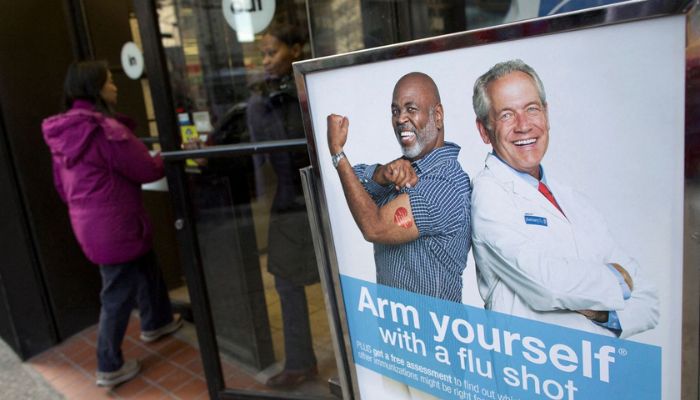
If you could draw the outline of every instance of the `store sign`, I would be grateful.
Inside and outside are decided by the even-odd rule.
[[[331,62],[312,60],[296,64],[297,81],[304,83],[308,106],[308,135],[313,166],[320,179],[326,249],[337,269],[352,365],[359,399],[404,399],[420,390],[441,399],[465,400],[546,399],[681,399],[681,321],[683,277],[684,68],[685,16],[679,15],[562,32],[505,41],[413,53],[414,47],[336,57]],[[440,91],[444,139],[461,147],[457,160],[472,182],[471,224],[473,243],[455,241],[449,256],[469,249],[464,271],[454,286],[451,271],[433,269],[427,259],[445,254],[438,243],[426,250],[416,241],[402,242],[399,235],[372,244],[365,240],[348,206],[345,177],[332,164],[327,131],[331,113],[348,117],[349,125],[343,150],[352,166],[386,164],[402,156],[392,121],[392,93],[399,78],[417,70],[431,77]],[[533,85],[516,86],[530,79],[516,74],[500,82],[500,101],[516,115],[518,127],[508,128],[506,117],[498,121],[493,136],[515,131],[519,148],[536,142],[546,126],[549,146],[542,162],[546,179],[563,208],[566,218],[523,179],[488,156],[493,151],[477,127],[472,97],[476,79],[499,62],[521,59],[537,72],[546,90],[546,120],[544,124]],[[406,189],[421,237],[449,237],[459,213],[439,214],[460,181],[431,176]],[[618,261],[635,273],[631,297],[626,297],[607,265]],[[623,332],[594,323],[577,311],[590,309],[616,312]],[[401,130],[418,136],[434,134],[426,120],[408,118]],[[392,186],[371,185],[371,171],[359,179],[377,200],[388,200]],[[441,290],[461,289],[458,301],[444,300]],[[421,49],[443,49],[442,45],[421,42]],[[426,174],[431,165],[426,162],[413,167]],[[578,230],[576,234],[559,232],[558,225]],[[487,281],[495,276],[509,285]]]
[[[121,52],[121,61],[124,71],[128,77],[134,80],[138,79],[142,76],[144,69],[144,60],[142,52],[134,42],[128,42],[123,45]]]
[[[264,30],[271,23],[275,10],[275,0],[222,0],[222,8],[225,19],[232,29],[236,31],[237,37],[240,42],[253,42],[255,34]]]

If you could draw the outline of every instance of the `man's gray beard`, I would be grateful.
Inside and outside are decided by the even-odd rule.
[[[402,147],[402,152],[405,157],[409,159],[413,159],[419,155],[423,148],[423,147],[421,143],[417,141],[414,145],[408,148],[404,147]]]
[[[401,146],[402,152],[405,157],[409,159],[413,159],[419,155],[423,150],[428,142],[432,140],[437,136],[438,132],[435,121],[432,111],[429,116],[429,120],[424,129],[421,131],[416,132],[416,142],[413,146],[409,147],[405,147]],[[399,144],[400,142],[400,136],[399,138]]]

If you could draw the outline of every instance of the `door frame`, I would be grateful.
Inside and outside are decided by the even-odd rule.
[[[188,194],[185,160],[192,158],[234,157],[276,152],[308,150],[306,139],[296,139],[227,145],[193,150],[180,150],[179,127],[173,99],[173,94],[159,26],[156,0],[134,0],[134,11],[138,22],[143,48],[145,63],[162,153],[174,216],[177,241],[180,251],[182,265],[187,283],[205,377],[210,398],[217,399],[314,399],[308,395],[260,392],[227,388],[223,375],[211,306],[208,296],[208,292],[195,222],[194,207]],[[336,357],[340,356],[335,347]]]
[[[188,288],[204,372],[210,398],[218,400],[220,392],[226,387],[218,354],[218,348],[204,274],[194,221],[193,206],[187,194],[184,161],[164,159],[170,197],[174,212],[176,235]],[[156,2],[155,0],[134,0],[134,10],[137,18],[144,54],[149,56],[144,57],[161,147],[165,151],[176,151],[179,146],[175,132],[178,132],[177,117],[173,106],[173,97],[164,49],[162,45]]]

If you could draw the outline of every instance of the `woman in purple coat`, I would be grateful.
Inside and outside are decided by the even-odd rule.
[[[42,126],[45,141],[51,150],[55,186],[60,196],[68,206],[72,228],[83,251],[89,260],[99,265],[102,278],[101,303],[97,350],[98,366],[96,384],[100,386],[112,386],[133,378],[141,370],[138,360],[123,361],[121,347],[131,311],[136,303],[141,317],[141,339],[149,343],[182,327],[181,319],[173,319],[168,293],[152,249],[152,228],[141,199],[141,184],[159,179],[164,176],[163,162],[159,155],[151,157],[147,148],[133,133],[134,122],[113,112],[117,99],[117,89],[105,62],[87,61],[72,64],[68,70],[64,87],[64,100],[67,111],[46,119]]]

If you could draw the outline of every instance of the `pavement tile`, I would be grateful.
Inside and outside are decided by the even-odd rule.
[[[228,362],[222,360],[221,364],[222,368],[222,373],[224,377],[225,378],[240,373],[240,369],[234,365]]]
[[[173,391],[181,386],[185,383],[195,378],[193,374],[180,368],[174,367],[172,372],[166,375],[157,381],[158,385],[169,391]]]
[[[128,337],[134,338],[138,340],[139,337],[141,332],[140,327],[140,323],[138,319],[133,317],[131,317],[130,321],[127,328],[126,335]]]
[[[133,398],[141,392],[152,386],[140,376],[137,375],[136,377],[124,383],[113,388],[111,392],[122,398]]]
[[[143,371],[161,362],[162,362],[163,358],[157,354],[153,353],[151,353],[141,358],[142,371]]]
[[[167,335],[169,336],[162,337],[161,339],[151,342],[143,342],[139,340],[142,344],[143,345],[149,348],[157,351],[158,350],[170,344],[175,341],[180,341],[171,335]]]
[[[141,373],[143,377],[152,381],[157,382],[161,380],[166,376],[174,372],[177,367],[166,360],[161,359],[146,365],[143,369]]]
[[[229,387],[239,389],[247,389],[259,383],[255,379],[244,373],[240,372],[241,373],[231,375],[225,378],[226,387]]]
[[[33,357],[26,362],[32,365],[32,366],[37,365],[44,365],[53,363],[61,359],[62,357],[54,352],[52,348],[48,350],[43,352]]]
[[[185,368],[189,370],[189,371],[202,378],[204,378],[204,374],[203,365],[201,358],[198,357],[185,365]]]
[[[130,349],[125,351],[123,349],[122,353],[125,360],[136,359],[140,360],[152,354],[150,351],[140,346],[135,346]]]
[[[83,397],[85,392],[91,389],[96,387],[94,379],[88,379],[88,377],[81,375],[73,379],[70,384],[62,387],[57,385],[56,388],[60,390],[63,395],[68,399],[74,399],[78,398]],[[104,392],[103,388],[100,392]]]
[[[179,340],[172,340],[166,345],[156,350],[157,353],[164,358],[168,358],[179,352],[184,348],[190,346],[183,342]]]
[[[183,346],[184,348],[180,351],[171,355],[168,359],[172,362],[178,365],[186,365],[192,361],[200,357],[200,352],[189,346]]]
[[[97,361],[96,354],[93,352],[90,357],[88,357],[78,364],[79,367],[85,372],[90,374],[94,374],[97,369]]]
[[[51,384],[54,388],[63,393],[68,390],[72,386],[76,385],[81,386],[87,379],[82,373],[75,370],[75,369],[68,367],[70,368],[64,368],[58,376],[51,380]]]
[[[96,357],[95,352],[95,348],[90,346],[88,347],[84,347],[79,350],[75,351],[67,352],[63,352],[64,356],[70,361],[78,365],[82,364],[89,359],[93,359]]]
[[[81,337],[90,343],[96,346],[98,333],[97,325],[96,325],[83,331],[79,334],[80,336]]]
[[[71,365],[67,361],[62,359],[62,360],[56,362],[51,364],[47,368],[42,371],[40,371],[44,377],[46,379],[51,382],[63,375],[65,371],[71,369]]]
[[[130,398],[141,400],[155,400],[168,399],[173,398],[167,392],[157,387],[153,386],[149,386],[144,390],[140,392],[133,397]]]
[[[184,385],[172,392],[178,398],[186,400],[194,399],[207,392],[207,388],[206,383],[203,379],[195,378],[188,382]]]
[[[75,397],[70,397],[66,396],[67,400],[106,400],[116,398],[108,389],[96,386],[93,380],[92,385],[82,387],[80,393],[76,393]]]
[[[125,338],[122,343],[122,351],[126,351],[133,348],[137,346],[141,346],[141,345],[140,341],[132,338],[126,337]]]

